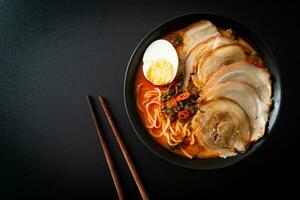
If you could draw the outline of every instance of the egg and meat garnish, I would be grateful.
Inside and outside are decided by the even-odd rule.
[[[250,145],[264,136],[266,124],[268,120],[269,112],[272,101],[272,92],[270,74],[262,59],[251,45],[231,29],[224,30],[217,27],[211,22],[207,20],[202,20],[169,34],[162,38],[152,42],[145,51],[140,67],[137,72],[136,87],[137,106],[142,120],[148,131],[158,143],[169,150],[184,157],[201,159],[205,158],[220,157],[225,158],[246,152]]]

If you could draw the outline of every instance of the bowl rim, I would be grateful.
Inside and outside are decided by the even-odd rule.
[[[283,91],[281,75],[278,63],[273,53],[269,47],[263,39],[255,32],[246,26],[237,21],[225,16],[213,13],[201,12],[193,12],[174,17],[166,20],[153,28],[140,40],[131,55],[127,64],[124,78],[123,97],[126,113],[132,127],[135,133],[142,142],[152,153],[166,161],[178,166],[191,169],[204,170],[218,169],[227,167],[238,163],[250,156],[259,149],[262,145],[269,137],[271,133],[277,125],[281,114],[282,101]],[[145,41],[150,36],[157,31],[163,26],[173,21],[188,17],[194,17],[203,18],[199,16],[205,16],[216,17],[221,19],[228,20],[237,25],[242,27],[256,37],[256,38],[264,49],[268,52],[268,56],[272,61],[276,76],[276,83],[279,87],[277,88],[278,96],[277,108],[276,109],[275,118],[272,123],[271,127],[267,127],[269,125],[270,117],[266,125],[265,136],[250,146],[253,146],[249,148],[246,153],[237,155],[233,157],[225,158],[227,159],[220,158],[198,159],[188,159],[182,156],[176,154],[166,149],[159,144],[152,138],[153,142],[157,144],[165,151],[172,154],[172,155],[177,157],[183,158],[190,161],[197,160],[202,160],[202,161],[222,159],[224,162],[220,166],[220,164],[208,166],[204,166],[192,165],[188,163],[175,161],[175,160],[163,155],[149,145],[140,134],[141,134],[134,123],[132,114],[129,109],[130,106],[128,101],[127,90],[128,75],[133,57],[134,57],[140,47]],[[273,97],[274,97],[275,85],[273,82],[275,77],[272,77],[272,93],[273,107],[275,103]],[[224,161],[231,159],[235,157],[234,161],[228,162]],[[269,117],[273,111],[271,107]],[[136,114],[141,122],[140,117],[138,113]]]

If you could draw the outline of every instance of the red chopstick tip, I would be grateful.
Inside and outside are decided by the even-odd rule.
[[[98,97],[101,102],[104,102],[105,100],[106,99],[102,96],[100,96]]]

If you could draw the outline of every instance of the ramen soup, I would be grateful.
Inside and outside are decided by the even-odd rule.
[[[163,147],[177,154],[191,159],[196,158],[200,159],[218,157],[225,158],[246,152],[250,145],[264,136],[266,124],[268,120],[269,111],[272,104],[272,92],[270,76],[263,60],[251,46],[232,29],[220,29],[211,22],[206,20],[202,20],[184,28],[168,34],[162,38],[153,42],[146,50],[138,68],[136,80],[136,103],[139,114],[149,134]]]

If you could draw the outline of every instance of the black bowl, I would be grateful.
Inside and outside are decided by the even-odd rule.
[[[181,16],[166,22],[160,25],[153,30],[140,42],[130,58],[125,75],[124,86],[124,98],[127,114],[132,125],[136,133],[143,143],[153,152],[160,157],[174,164],[184,167],[195,169],[213,169],[226,167],[236,163],[246,158],[258,149],[266,140],[270,135],[275,124],[278,118],[281,104],[281,97],[282,89],[279,69],[276,61],[271,51],[263,41],[255,34],[247,28],[239,23],[225,17],[216,15],[195,13]],[[252,145],[246,153],[224,159],[222,158],[200,159],[190,159],[183,157],[171,152],[164,148],[155,141],[147,131],[140,118],[136,107],[135,88],[136,73],[145,50],[154,40],[158,39],[171,32],[177,30],[202,19],[206,19],[211,21],[219,27],[224,28],[231,28],[236,31],[243,38],[253,46],[263,58],[271,73],[273,88],[273,106],[270,113],[270,117],[267,126],[265,136],[257,142]]]

